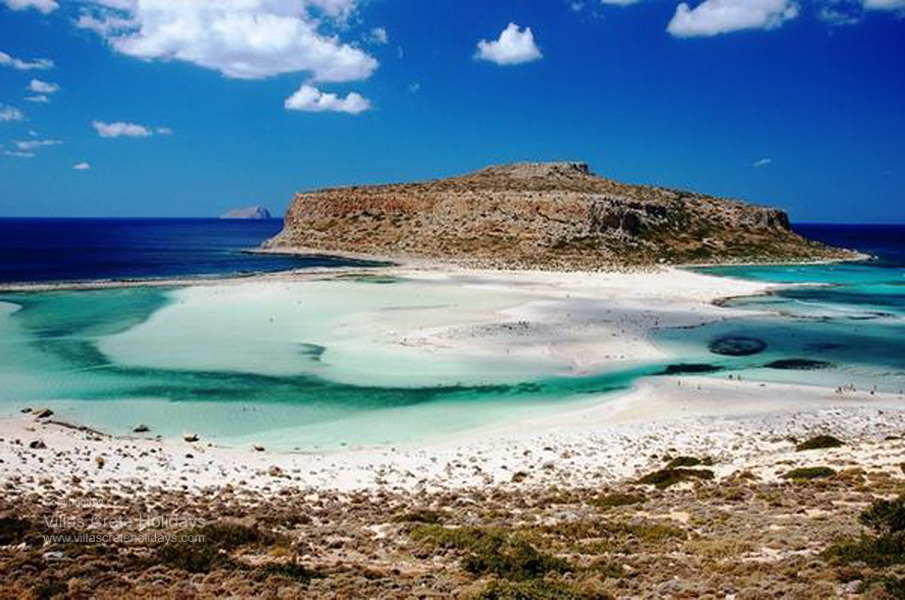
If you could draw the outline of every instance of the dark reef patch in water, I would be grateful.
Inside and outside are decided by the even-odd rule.
[[[681,363],[677,364],[670,364],[659,374],[666,375],[673,375],[687,373],[707,373],[720,371],[721,367],[709,364],[693,363]]]
[[[731,337],[725,337],[714,340],[707,346],[711,353],[729,356],[749,356],[763,352],[767,347],[767,343],[757,338],[736,336]]]
[[[809,351],[820,352],[824,352],[834,350],[841,348],[843,345],[838,343],[832,342],[812,342],[804,345],[804,349]]]
[[[785,370],[813,370],[829,368],[835,366],[831,362],[800,358],[790,358],[788,359],[781,359],[773,361],[764,365],[765,368]]]
[[[314,361],[320,361],[327,347],[318,344],[308,343],[300,343],[300,354]]]

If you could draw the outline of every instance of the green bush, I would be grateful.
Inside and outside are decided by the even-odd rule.
[[[824,557],[831,562],[847,564],[854,563],[861,563],[874,567],[883,567],[905,563],[905,534],[899,534],[875,536],[865,535],[855,540],[844,541],[830,546],[824,553]]]
[[[17,544],[23,541],[32,528],[30,521],[26,519],[22,519],[15,517],[4,517],[0,519],[0,545],[6,545]]]
[[[660,489],[664,489],[681,482],[697,479],[704,480],[710,480],[714,479],[714,471],[703,469],[675,468],[664,468],[646,475],[638,480],[639,483],[653,485]]]
[[[539,551],[526,540],[515,538],[510,538],[500,535],[493,535],[484,538],[463,561],[463,569],[478,576],[493,574],[503,578],[517,581],[541,577],[551,572],[565,572],[571,569],[569,564],[563,559]]]
[[[828,435],[817,435],[797,445],[795,450],[800,451],[833,448],[843,446],[844,442],[834,436]]]
[[[674,458],[667,463],[665,467],[667,469],[673,469],[683,467],[693,467],[703,465],[713,465],[713,459],[706,457],[702,459],[691,456],[680,456],[675,458]]]
[[[862,563],[875,567],[883,567],[899,564],[905,564],[905,494],[894,501],[879,500],[873,503],[860,514],[859,521],[873,531],[876,535],[863,535],[858,539],[839,542],[827,549],[824,554],[826,559],[839,563]]]
[[[477,600],[608,600],[612,597],[602,592],[589,592],[581,591],[562,583],[546,581],[542,579],[519,582],[513,582],[505,580],[493,579],[478,595]]]
[[[413,538],[430,542],[440,547],[455,549],[467,552],[462,563],[463,569],[475,575],[486,575],[493,574],[510,580],[523,580],[540,577],[552,572],[565,572],[571,569],[567,561],[537,550],[533,545],[526,540],[508,535],[501,530],[472,527],[449,528],[438,525],[427,524],[415,527],[411,533]]]
[[[159,547],[152,558],[155,562],[165,564],[194,573],[206,573],[216,569],[236,567],[236,563],[230,557],[228,552],[247,545],[269,546],[279,542],[282,538],[270,532],[262,531],[256,528],[237,524],[225,524],[213,523],[181,532],[184,536],[201,536],[201,540],[193,542],[185,541],[170,542]]]
[[[436,524],[441,523],[444,519],[444,514],[439,511],[427,509],[413,509],[413,510],[397,515],[393,520],[397,522],[406,522],[432,524]]]
[[[905,531],[905,494],[892,501],[880,500],[873,503],[864,511],[860,515],[859,520],[862,524],[872,529],[878,534],[893,534]]]
[[[297,563],[270,563],[262,566],[257,569],[257,573],[264,578],[274,576],[287,578],[302,583],[307,583],[313,579],[324,577],[322,573],[307,568]]]
[[[592,499],[589,503],[596,507],[605,509],[628,505],[637,504],[645,502],[646,498],[642,494],[622,493],[611,493]]]
[[[836,473],[833,469],[826,467],[804,467],[791,470],[786,473],[782,476],[785,479],[800,481],[807,480],[831,477]]]

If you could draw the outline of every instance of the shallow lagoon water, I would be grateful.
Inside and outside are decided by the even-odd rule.
[[[442,285],[434,292],[401,280],[389,284],[366,281],[311,282],[281,285],[237,285],[173,289],[143,288],[0,295],[0,332],[4,333],[0,354],[0,404],[9,415],[26,406],[50,406],[63,418],[117,433],[127,433],[139,421],[148,424],[156,435],[177,436],[189,431],[227,443],[262,442],[277,447],[302,449],[397,443],[432,438],[521,416],[535,416],[598,399],[602,394],[625,389],[638,377],[656,373],[660,365],[627,366],[625,370],[584,377],[567,376],[557,360],[461,353],[439,359],[418,346],[391,348],[381,341],[383,329],[410,326],[413,319],[424,328],[446,323],[449,306],[457,305],[459,317],[497,303],[502,307],[513,301],[504,293]]]

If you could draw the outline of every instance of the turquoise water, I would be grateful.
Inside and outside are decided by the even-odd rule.
[[[716,275],[790,284],[770,294],[729,300],[725,306],[780,313],[776,315],[749,317],[710,324],[692,330],[659,332],[665,346],[692,361],[710,362],[748,378],[766,381],[789,381],[831,386],[853,385],[857,388],[899,393],[905,389],[905,269],[897,261],[878,261],[805,266],[755,266],[706,268],[699,271]],[[740,336],[758,339],[767,344],[763,352],[747,356],[721,356],[717,362],[707,346],[717,339]]]
[[[325,448],[343,445],[391,444],[439,436],[519,416],[532,416],[559,410],[565,401],[575,404],[628,388],[635,379],[661,371],[662,365],[640,365],[596,376],[526,378],[523,373],[514,382],[424,385],[352,385],[307,372],[270,374],[239,372],[228,367],[204,369],[152,368],[119,364],[102,351],[105,342],[159,320],[167,308],[178,309],[183,302],[178,289],[126,288],[112,290],[0,294],[0,380],[0,405],[8,415],[26,407],[52,407],[60,416],[116,433],[128,433],[139,421],[148,424],[156,435],[177,436],[190,431],[229,443],[258,441],[289,448]],[[201,330],[199,343],[208,343],[207,355],[230,364],[229,349],[206,338]],[[296,362],[315,361],[328,350],[308,343]],[[258,346],[278,359],[283,356],[283,347]],[[240,333],[236,340],[253,347],[257,340]],[[365,293],[366,300],[379,305],[380,299]],[[256,342],[269,343],[272,337],[264,336]],[[164,342],[177,353],[169,336]],[[364,282],[337,285],[369,286]],[[478,382],[489,378],[474,376]]]

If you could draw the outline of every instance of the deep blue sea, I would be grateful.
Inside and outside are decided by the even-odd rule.
[[[298,257],[251,254],[243,251],[256,247],[280,231],[283,222],[278,219],[256,220],[186,219],[0,219],[0,282],[40,282],[109,279],[158,278],[193,276],[222,276],[312,267],[342,266],[357,263],[323,256]]]

